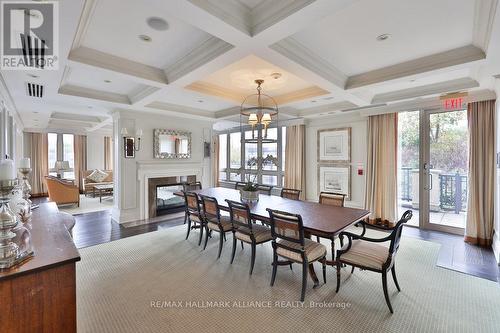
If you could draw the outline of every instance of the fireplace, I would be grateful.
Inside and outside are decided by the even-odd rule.
[[[152,217],[184,211],[185,207],[184,199],[174,194],[183,190],[183,184],[188,183],[196,182],[196,175],[190,175],[188,176],[177,176],[167,177],[149,178],[148,182],[149,210],[149,217]]]

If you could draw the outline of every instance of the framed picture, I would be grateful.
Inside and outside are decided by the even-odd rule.
[[[351,127],[348,128],[343,128],[319,130],[317,135],[318,147],[318,162],[351,162]]]
[[[331,192],[338,193],[346,195],[346,199],[350,199],[350,166],[318,166],[318,192]]]

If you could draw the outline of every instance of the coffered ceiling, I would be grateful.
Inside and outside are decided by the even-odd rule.
[[[26,128],[61,127],[82,123],[91,131],[108,126],[111,112],[123,110],[223,121],[235,115],[244,96],[255,92],[255,79],[264,79],[263,91],[276,99],[287,117],[328,117],[340,112],[366,112],[383,107],[403,107],[453,91],[489,92],[500,69],[500,13],[497,9],[497,0],[160,0],[74,0],[60,2],[60,69],[56,71],[37,71],[34,78],[23,71],[1,71],[2,87],[10,96]],[[45,96],[35,101],[25,93],[26,81],[44,85]],[[68,114],[92,116],[83,120],[63,115]]]

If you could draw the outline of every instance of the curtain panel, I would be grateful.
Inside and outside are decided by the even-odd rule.
[[[48,160],[48,138],[46,133],[31,133],[27,132],[26,135],[30,149],[29,158],[30,156],[32,171],[30,177],[30,183],[32,187],[32,196],[46,196],[48,193],[45,181],[45,177],[49,175]]]
[[[397,113],[370,116],[368,120],[368,151],[366,171],[366,180],[365,203],[366,209],[370,211],[369,221],[373,224],[377,223],[381,223],[389,226],[393,226],[397,220]]]
[[[467,216],[465,234],[465,241],[474,244],[485,246],[491,246],[493,238],[494,228],[494,202],[495,170],[496,166],[495,161],[495,100],[477,102],[469,103],[467,112],[469,135],[469,172],[468,176],[469,182],[469,188],[467,210]]]
[[[213,138],[212,151],[212,180],[213,186],[219,187],[219,136],[214,134]]]
[[[107,170],[113,170],[113,153],[112,138],[105,135],[104,140],[104,169]]]
[[[287,188],[301,190],[300,199],[304,201],[305,195],[306,173],[305,138],[305,125],[294,125],[286,128],[285,166],[284,185]]]
[[[75,184],[79,187],[80,193],[84,193],[83,178],[83,173],[87,168],[87,137],[83,135],[74,135],[74,164]]]

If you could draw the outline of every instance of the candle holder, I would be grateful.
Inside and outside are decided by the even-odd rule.
[[[18,185],[18,179],[13,179],[11,180],[0,180],[0,269],[4,269],[9,268],[33,256],[33,252],[31,248],[24,251],[19,251],[19,246],[12,240],[18,237],[18,232],[13,230],[17,228],[18,222],[15,213],[10,209],[9,204],[13,189]]]
[[[23,198],[29,204],[30,208],[29,212],[29,216],[31,216],[31,210],[35,209],[39,207],[39,205],[34,205],[30,199],[32,189],[30,183],[29,185],[28,177],[32,169],[30,168],[19,168],[19,172],[22,176],[21,187]]]

